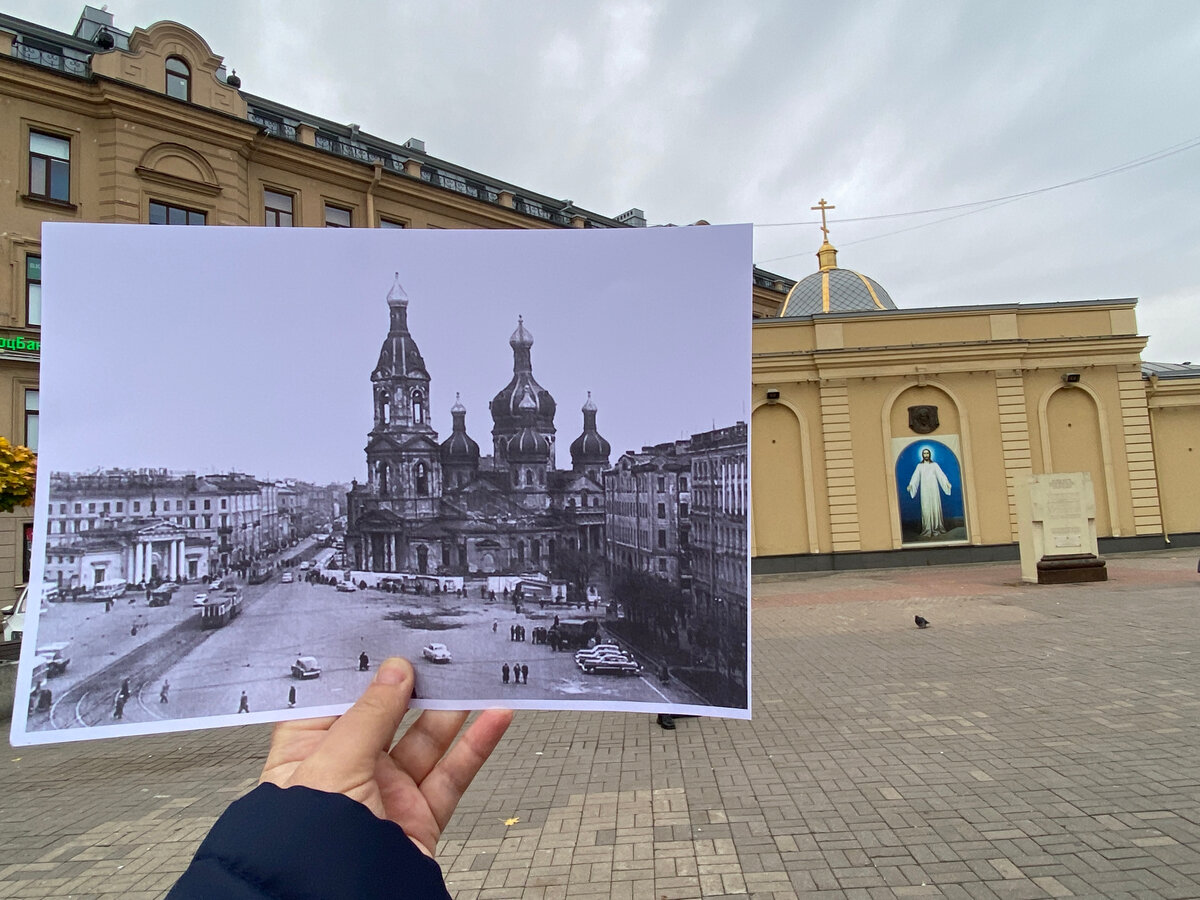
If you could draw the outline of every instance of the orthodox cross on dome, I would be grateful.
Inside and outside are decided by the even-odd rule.
[[[823,233],[823,240],[828,243],[828,235],[829,231],[826,220],[826,211],[837,208],[835,206],[827,204],[823,197],[817,206],[811,207],[812,211],[820,210],[822,219],[821,229]]]

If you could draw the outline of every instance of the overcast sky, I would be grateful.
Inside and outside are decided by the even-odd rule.
[[[754,261],[793,279],[812,273],[821,236],[813,222],[812,206],[823,197],[835,206],[831,235],[841,265],[876,277],[901,308],[956,304],[1138,297],[1140,331],[1151,336],[1145,359],[1200,362],[1200,177],[1200,146],[1136,168],[923,227],[954,212],[860,222],[838,222],[1003,198],[1084,178],[1186,143],[1200,135],[1200,4],[1192,2],[859,2],[606,0],[594,2],[263,2],[220,4],[193,0],[113,0],[108,6],[123,31],[171,18],[196,29],[242,78],[244,90],[398,141],[418,136],[434,155],[608,215],[642,207],[651,223],[754,222]],[[84,4],[59,0],[6,0],[3,10],[69,33]]]

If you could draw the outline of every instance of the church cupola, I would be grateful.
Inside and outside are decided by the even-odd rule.
[[[554,420],[556,404],[551,394],[538,384],[532,373],[531,349],[534,342],[533,336],[519,316],[517,327],[510,337],[509,343],[513,350],[513,376],[509,383],[491,400],[490,409],[493,420],[493,440],[494,454],[498,463],[503,463],[514,438],[527,424],[520,408],[527,394],[533,406],[533,426],[549,444],[549,465],[552,470],[555,466],[555,432]]]
[[[480,453],[479,446],[467,433],[465,423],[466,409],[461,402],[460,396],[456,393],[456,401],[451,410],[453,422],[452,433],[440,446],[445,485],[449,487],[458,487],[464,485],[473,479],[478,469]]]
[[[522,505],[530,509],[543,509],[549,507],[548,480],[552,450],[550,442],[537,426],[538,405],[533,390],[527,387],[517,405],[519,415],[523,421],[522,427],[506,443],[506,457],[512,485]]]
[[[583,419],[583,432],[570,446],[573,471],[584,472],[599,482],[601,470],[608,468],[611,445],[599,433],[596,426],[597,409],[589,390],[587,399],[582,407]]]
[[[430,379],[419,349],[408,329],[407,314],[409,299],[397,275],[387,297],[390,321],[388,334],[383,343],[377,364],[371,376],[374,394],[374,433],[406,433],[416,430],[432,434],[429,412],[429,395]]]

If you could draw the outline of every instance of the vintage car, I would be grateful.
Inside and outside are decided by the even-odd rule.
[[[641,673],[642,669],[641,665],[629,658],[621,659],[615,657],[596,661],[583,668],[585,672],[592,674],[636,675]]]
[[[354,592],[358,590],[358,587],[351,581],[342,581],[337,583],[335,589],[340,592]]]
[[[309,656],[302,656],[297,658],[291,667],[291,671],[292,677],[302,680],[320,677],[322,671],[315,657]]]
[[[193,599],[193,605],[198,607],[205,605],[208,599],[208,593],[204,591],[201,591],[196,593]]]
[[[175,586],[173,585],[164,585],[156,588],[152,591],[148,602],[148,606],[153,607],[160,607],[169,605]]]
[[[294,574],[289,571],[282,573],[281,579],[281,583],[294,583]]]
[[[71,659],[65,654],[69,644],[64,642],[41,645],[38,649],[36,654],[38,661],[46,663],[46,675],[50,677],[65,673]]]
[[[450,663],[452,660],[452,656],[446,645],[439,643],[432,643],[425,645],[422,649],[422,657],[434,663]]]

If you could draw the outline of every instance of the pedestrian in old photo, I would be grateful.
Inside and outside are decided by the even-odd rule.
[[[504,663],[502,667],[502,681],[504,684],[508,684],[510,680],[510,669],[508,664]]]
[[[129,682],[129,678],[125,678],[122,682],[121,687],[119,692],[122,698],[127,700],[131,694]]]
[[[293,708],[296,701],[296,689],[294,685],[289,687],[288,698],[288,708]],[[243,698],[246,696],[243,692]]]
[[[365,651],[360,653],[358,661],[358,671],[367,671],[369,668],[369,658]]]
[[[521,669],[522,679],[524,684],[528,684],[528,673],[529,669],[527,664],[522,664]]]
[[[492,628],[494,634],[497,632],[498,628],[498,620],[494,620]]]
[[[248,698],[246,691],[242,690],[239,703],[238,713],[250,713]]]
[[[170,681],[164,679],[163,683],[160,689],[160,703],[169,703],[169,697]]]
[[[114,705],[113,718],[118,719],[123,719],[123,711],[129,695],[118,692]]]
[[[514,683],[519,684],[521,683],[520,665],[519,663],[514,663],[513,668],[513,679]]]

